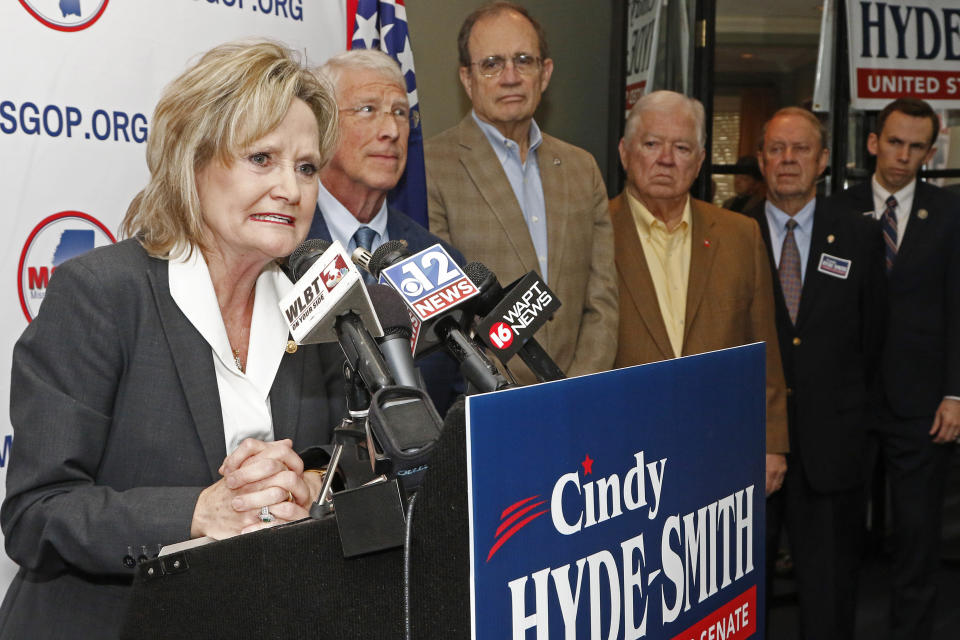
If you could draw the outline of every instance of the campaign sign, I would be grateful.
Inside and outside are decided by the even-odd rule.
[[[471,547],[471,609],[473,637],[480,640],[510,638],[601,638],[691,640],[761,638],[764,621],[765,436],[765,345],[754,345],[467,398],[468,475]]]
[[[934,109],[955,109],[960,107],[960,8],[955,0],[846,0],[850,78],[850,107],[856,109],[881,109],[892,100],[903,97],[914,97],[930,102]]]
[[[479,290],[441,245],[437,244],[382,270],[381,273],[395,290],[399,292],[420,321],[424,321],[478,294]]]

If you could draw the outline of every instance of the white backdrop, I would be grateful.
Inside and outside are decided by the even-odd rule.
[[[0,215],[6,222],[0,238],[0,299],[6,300],[7,313],[0,318],[0,492],[2,496],[12,436],[8,413],[11,352],[13,345],[42,301],[46,279],[56,264],[82,250],[110,242],[132,197],[146,183],[145,140],[153,110],[162,88],[202,52],[219,43],[242,37],[271,37],[303,52],[307,62],[313,66],[345,48],[345,0],[4,0],[0,5],[0,158],[0,191],[6,198]],[[12,578],[16,566],[0,553],[0,595]]]

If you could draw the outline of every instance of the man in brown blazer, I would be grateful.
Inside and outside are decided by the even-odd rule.
[[[604,185],[594,158],[585,151],[540,132],[532,117],[554,69],[540,27],[524,8],[501,1],[477,10],[466,19],[460,33],[460,79],[473,104],[473,110],[456,126],[425,142],[430,231],[462,250],[468,260],[483,262],[504,285],[536,269],[563,304],[550,322],[540,329],[535,338],[569,376],[608,370],[613,363],[617,320],[617,293],[613,260],[613,242]],[[516,358],[509,365],[520,383],[535,383],[534,375]]]
[[[771,273],[763,240],[756,221],[691,198],[688,193],[704,159],[704,109],[699,102],[674,92],[658,91],[642,97],[631,110],[619,148],[628,183],[624,192],[609,202],[613,225],[620,300],[619,339],[615,367],[624,367],[756,342],[765,340],[767,359],[766,491],[768,495],[780,488],[786,468],[785,453],[788,449],[784,382],[775,325]]]

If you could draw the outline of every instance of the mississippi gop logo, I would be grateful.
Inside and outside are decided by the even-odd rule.
[[[99,19],[106,9],[109,0],[19,0],[24,9],[40,22],[51,29],[69,32],[82,30],[91,26]]]
[[[28,322],[35,317],[40,307],[53,272],[62,262],[97,247],[117,242],[109,229],[93,216],[77,211],[64,211],[49,216],[36,225],[27,239],[20,255],[18,270],[18,287],[20,303]]]

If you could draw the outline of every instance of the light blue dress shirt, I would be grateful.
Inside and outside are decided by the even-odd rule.
[[[531,120],[529,136],[529,147],[525,162],[521,162],[519,146],[516,142],[507,138],[492,125],[480,120],[473,111],[472,117],[488,139],[505,172],[520,207],[531,237],[537,256],[540,273],[546,283],[548,279],[548,251],[545,203],[536,150],[542,144],[542,134],[535,121]]]
[[[798,226],[794,228],[794,238],[796,242],[800,258],[801,272],[801,282],[804,281],[810,250],[816,201],[815,197],[801,209],[796,215],[792,216]],[[770,234],[772,252],[778,269],[782,248],[786,233],[786,223],[791,217],[767,200],[765,204],[765,212]]]
[[[320,182],[317,202],[332,239],[338,241],[345,248],[348,255],[352,253],[358,246],[352,237],[361,226],[368,226],[379,234],[372,244],[371,253],[389,239],[387,232],[388,212],[386,197],[378,212],[368,224],[362,225],[344,205],[339,202]]]

